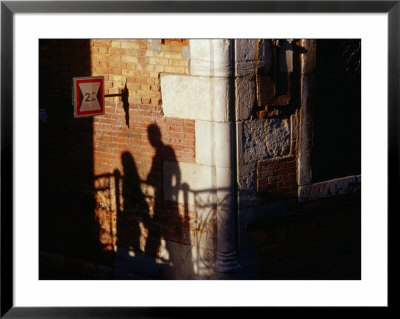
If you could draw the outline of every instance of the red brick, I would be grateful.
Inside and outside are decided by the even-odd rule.
[[[108,53],[116,55],[124,55],[126,53],[126,49],[125,48],[121,48],[109,47],[108,49]]]
[[[182,127],[178,125],[171,125],[170,130],[173,132],[182,132]],[[183,135],[182,136],[183,138]]]
[[[98,39],[100,40],[95,39],[97,40],[91,40],[91,42],[92,46],[99,47],[110,47],[111,45],[111,40],[104,40]]]
[[[151,104],[156,106],[160,106],[162,103],[162,99],[160,98],[151,98]]]
[[[189,44],[189,40],[187,39],[165,39],[164,42],[164,44],[182,45],[187,45]]]
[[[147,97],[142,97],[141,99],[142,103],[146,104],[150,104],[151,100],[151,98]]]
[[[194,134],[190,133],[185,133],[184,135],[184,139],[187,140],[194,140],[195,138]]]
[[[186,126],[182,127],[183,132],[188,133],[194,134],[195,131],[193,127],[184,127]]]
[[[161,46],[161,50],[164,51],[171,51],[171,46],[166,44],[162,45]]]
[[[167,124],[178,125],[182,125],[184,123],[182,119],[172,118],[166,118],[166,122]]]

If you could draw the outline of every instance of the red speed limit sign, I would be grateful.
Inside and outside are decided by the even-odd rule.
[[[96,77],[77,77],[73,78],[73,91],[74,109],[74,113],[75,117],[80,117],[91,116],[95,115],[104,114],[104,77],[100,76]]]

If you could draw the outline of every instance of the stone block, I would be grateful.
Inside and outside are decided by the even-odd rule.
[[[254,79],[250,77],[241,77],[235,79],[236,83],[235,87],[236,91],[235,93],[236,95],[235,99],[236,107],[236,120],[239,121],[248,119],[252,113],[255,104],[256,96],[256,87]]]
[[[230,58],[232,55],[230,52],[231,48],[229,39],[197,39],[195,40],[190,40],[190,64],[191,74],[197,76],[226,77],[231,75],[231,63]]]
[[[358,181],[361,176],[359,175],[357,176],[351,176],[335,179],[330,180],[299,187],[298,192],[299,201],[303,202],[307,200],[312,200],[320,198],[329,197],[345,194],[353,191],[362,189]]]
[[[253,163],[259,160],[277,157],[281,157],[289,154],[290,146],[290,136],[289,119],[256,119],[258,120],[245,121],[242,126],[242,134],[241,138],[242,150],[241,163]]]
[[[198,77],[181,75],[161,74],[161,89],[163,104],[163,111],[165,116],[189,119],[222,122],[228,121],[229,101],[229,82],[227,78],[207,77]]]
[[[215,161],[214,135],[215,135],[213,127],[213,122],[205,121],[195,121],[195,129],[196,151],[196,163],[199,164],[211,166]]]
[[[204,121],[196,121],[195,124],[196,152],[196,163],[210,166],[227,167],[231,167],[231,145],[230,141],[232,136],[232,124],[228,123],[223,123]]]

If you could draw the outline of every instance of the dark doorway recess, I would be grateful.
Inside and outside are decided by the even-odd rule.
[[[325,39],[316,41],[316,70],[313,143],[311,157],[312,181],[317,182],[361,173],[361,40],[349,40]]]

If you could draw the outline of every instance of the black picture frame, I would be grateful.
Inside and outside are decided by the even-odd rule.
[[[122,318],[164,317],[171,318],[205,315],[221,316],[227,313],[225,308],[212,308],[194,309],[189,307],[153,308],[71,307],[59,308],[29,307],[14,307],[13,294],[13,139],[13,17],[15,13],[110,13],[143,12],[178,13],[205,12],[209,13],[238,12],[254,13],[258,12],[273,13],[388,13],[388,19],[388,123],[388,218],[399,210],[396,192],[399,188],[399,156],[400,126],[398,125],[400,93],[399,87],[400,79],[400,1],[277,1],[78,1],[1,1],[1,282],[1,317],[12,318]],[[235,310],[235,314],[248,314],[249,309],[243,308]],[[297,315],[304,310],[291,307],[289,311],[296,311]],[[391,301],[390,296],[388,302],[389,307],[381,307],[385,310],[390,309]],[[392,233],[388,221],[388,234]]]

